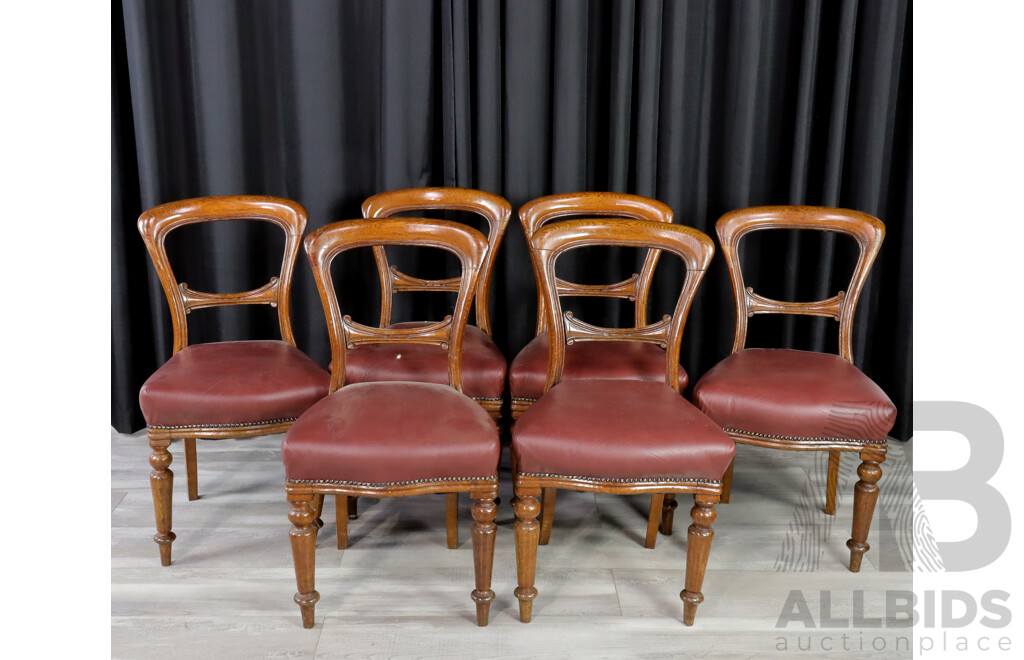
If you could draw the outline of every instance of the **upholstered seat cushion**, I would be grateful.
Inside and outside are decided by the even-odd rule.
[[[703,376],[694,388],[693,399],[698,407],[725,429],[788,438],[833,438],[883,442],[895,422],[896,408],[882,390],[860,370],[837,355],[786,349],[744,349],[726,358]]]
[[[494,421],[476,402],[446,385],[408,382],[376,382],[344,386],[309,409],[288,431],[282,445],[282,458],[288,480],[345,482],[375,484],[397,484],[425,480],[493,477],[497,472],[500,449],[498,432]]]
[[[283,341],[239,341],[190,345],[176,353],[145,382],[140,392],[140,405],[147,424],[152,427],[175,427],[233,425],[295,419],[311,405],[327,395],[331,378],[328,372],[298,349]]]
[[[715,424],[673,389],[662,383],[633,380],[570,380],[557,384],[527,410],[512,429],[512,450],[520,473],[587,477],[616,480],[637,479],[687,479],[720,480],[735,454],[735,443]]]
[[[406,343],[401,345],[393,344],[367,344],[347,351],[345,384],[388,381],[410,381],[448,385],[448,351],[436,345]],[[502,399],[507,370],[505,357],[486,333],[475,326],[467,326],[463,342],[462,376],[463,380],[463,392],[469,397],[496,399]],[[410,328],[427,324],[412,322],[393,324],[390,328]]]
[[[653,344],[636,342],[584,341],[566,346],[563,381],[579,379],[623,379],[664,382],[666,366],[665,351]],[[542,333],[529,342],[512,361],[509,371],[509,389],[512,398],[537,400],[542,394],[547,378],[549,350],[547,333]],[[686,372],[680,367],[678,377],[680,391],[685,390],[689,380]]]

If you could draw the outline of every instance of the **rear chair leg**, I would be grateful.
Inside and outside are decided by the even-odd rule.
[[[188,495],[189,502],[199,499],[198,488],[196,442],[196,438],[184,438]]]
[[[650,549],[655,548],[657,537],[657,533],[663,510],[663,503],[666,496],[664,493],[656,493],[652,495],[645,541],[644,547]]]
[[[674,516],[674,512],[678,505],[675,499],[675,494],[669,493],[665,495],[663,502],[661,521],[661,532],[665,535],[669,537],[672,533]]]
[[[722,491],[720,499],[720,503],[729,503],[730,501],[731,487],[735,462],[735,456],[734,456],[722,478]]]
[[[547,545],[549,542],[553,524],[553,518],[556,504],[557,488],[543,488],[541,500],[541,526],[539,540],[539,545]]]
[[[825,514],[834,515],[836,511],[836,499],[841,452],[838,450],[830,450],[829,455],[827,475]]]
[[[347,514],[354,498],[343,495],[335,495],[335,505],[337,521],[337,545],[338,549],[346,549],[348,544],[348,523],[349,517]]]
[[[454,550],[458,545],[458,493],[448,493],[446,496],[446,519],[447,547]]]

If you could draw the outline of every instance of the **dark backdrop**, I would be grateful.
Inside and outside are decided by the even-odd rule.
[[[857,310],[853,347],[857,364],[883,387],[901,411],[893,435],[906,439],[911,430],[911,20],[909,3],[891,0],[546,1],[390,0],[383,2],[207,0],[191,2],[127,0],[114,6],[112,81],[112,424],[123,432],[143,426],[136,395],[144,379],[171,354],[168,308],[134,223],[141,210],[167,201],[202,195],[261,193],[293,198],[309,209],[310,228],[359,215],[362,199],[381,190],[430,185],[474,187],[504,195],[515,208],[538,195],[585,190],[629,192],[656,198],[673,207],[677,221],[713,234],[714,221],[726,210],[761,204],[822,204],[860,209],[883,219],[889,232]],[[824,298],[845,286],[852,247],[814,232],[748,238],[745,260],[753,286],[762,293],[792,299]],[[238,290],[263,284],[276,267],[280,238],[245,222],[238,227],[186,230],[169,246],[180,279],[195,288]],[[497,343],[510,359],[533,335],[536,290],[521,227],[513,219],[495,269],[491,309]],[[695,379],[730,352],[733,303],[723,261],[717,257],[698,294],[683,340],[682,363]],[[751,325],[751,344],[835,351],[837,326],[833,320],[757,317]],[[191,320],[193,342],[276,336],[272,312],[263,307],[199,312]],[[325,322],[306,262],[300,258],[293,290],[293,318],[298,346],[325,365],[330,356]],[[373,322],[377,284],[370,259],[355,256],[341,268],[357,319]],[[634,270],[634,257],[615,253],[575,264],[583,279],[609,281]],[[671,306],[680,278],[677,265],[665,262],[652,297],[656,313]],[[434,310],[413,301],[403,310],[410,319]],[[628,319],[628,311],[612,309],[596,322]]]

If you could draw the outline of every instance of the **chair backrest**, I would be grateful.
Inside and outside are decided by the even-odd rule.
[[[487,250],[487,241],[481,233],[470,227],[451,221],[402,217],[351,220],[332,223],[310,233],[304,243],[327,319],[332,355],[330,392],[344,386],[346,351],[362,344],[397,343],[437,344],[448,351],[448,369],[449,385],[462,392],[462,345],[473,295]],[[353,321],[349,315],[342,316],[330,270],[333,259],[342,252],[355,247],[422,246],[443,249],[455,255],[461,264],[462,270],[454,312],[441,321],[420,327],[400,329],[370,327]]]
[[[279,326],[282,339],[291,345],[295,345],[290,318],[290,293],[292,277],[301,239],[306,227],[307,213],[301,205],[288,199],[266,196],[222,196],[188,199],[161,205],[144,212],[138,220],[138,227],[155,267],[169,304],[171,314],[174,340],[173,354],[188,346],[187,316],[193,309],[248,304],[267,304],[277,308]],[[280,274],[261,287],[240,293],[222,294],[194,291],[183,282],[178,282],[171,267],[166,250],[165,239],[170,232],[182,226],[223,220],[253,220],[270,222],[280,227],[285,232],[285,245]]]
[[[673,219],[673,213],[670,207],[653,199],[634,195],[603,192],[584,192],[546,196],[531,201],[520,207],[519,216],[529,245],[533,236],[545,223],[559,218],[572,217],[582,218],[603,216],[627,219],[640,220],[671,224]],[[640,327],[646,325],[647,302],[652,278],[660,253],[657,249],[648,250],[640,273],[620,282],[601,285],[585,285],[558,279],[557,283],[559,295],[622,298],[635,302],[635,326]],[[531,250],[531,256],[538,284],[537,317],[536,335],[548,331],[545,297],[539,286],[538,260]]]
[[[882,222],[873,216],[858,211],[827,207],[793,206],[766,206],[734,210],[722,216],[715,225],[729,271],[735,302],[735,321],[733,353],[743,349],[746,342],[748,319],[756,314],[794,314],[829,317],[839,321],[839,355],[852,363],[852,322],[858,298],[884,238],[885,228]],[[853,237],[859,245],[859,256],[848,287],[828,299],[811,302],[786,302],[770,299],[754,293],[753,288],[744,286],[739,249],[740,240],[749,233],[768,229],[808,229],[841,233]]]
[[[642,220],[600,219],[571,220],[541,228],[532,236],[532,249],[537,256],[539,281],[549,312],[548,325],[550,329],[548,374],[545,391],[560,382],[564,366],[566,345],[579,341],[633,341],[655,343],[666,350],[666,384],[678,391],[680,341],[688,312],[698,286],[714,253],[714,242],[704,233],[689,227]],[[672,253],[681,258],[686,266],[686,276],[673,313],[656,322],[631,328],[608,328],[591,325],[575,318],[571,312],[562,313],[560,281],[555,277],[555,265],[559,256],[570,250],[588,246],[616,246],[644,248]]]
[[[472,212],[481,216],[488,222],[487,250],[480,272],[475,298],[476,325],[488,334],[492,334],[489,316],[489,294],[495,258],[511,216],[511,207],[508,201],[497,195],[473,189],[432,187],[395,190],[374,195],[363,202],[362,211],[364,218],[384,218],[400,213],[424,210],[444,210]],[[379,246],[373,248],[381,283],[381,328],[387,327],[391,323],[393,295],[401,291],[458,291],[459,279],[427,280],[406,275],[389,263],[384,248]]]

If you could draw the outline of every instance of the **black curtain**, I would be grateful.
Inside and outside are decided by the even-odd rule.
[[[854,343],[855,362],[883,387],[901,411],[893,435],[906,439],[911,430],[911,89],[911,4],[897,0],[540,1],[390,0],[383,2],[207,0],[196,1],[126,0],[114,6],[112,81],[112,425],[124,432],[143,426],[136,395],[145,377],[170,356],[170,321],[163,295],[134,224],[141,210],[167,201],[202,195],[263,193],[296,199],[310,211],[310,228],[358,215],[362,199],[379,191],[430,184],[479,188],[503,195],[516,207],[543,194],[587,190],[628,192],[656,198],[673,207],[677,221],[714,235],[714,221],[729,209],[764,204],[812,204],[855,208],[882,218],[888,234],[857,310]],[[767,295],[803,300],[827,297],[846,286],[852,246],[814,232],[774,232],[749,240],[744,258],[750,283]],[[244,223],[186,234],[169,246],[179,278],[195,288],[229,291],[261,285],[273,271],[280,238]],[[535,286],[522,230],[513,219],[496,265],[492,298],[496,342],[510,359],[532,336],[535,319]],[[683,340],[682,361],[693,381],[730,352],[733,324],[732,297],[723,261],[717,258],[697,297]],[[749,344],[835,351],[837,326],[832,320],[756,317]],[[272,312],[259,307],[194,313],[190,326],[193,342],[276,336]],[[293,318],[298,346],[326,365],[329,351],[325,321],[305,260],[299,260],[293,292]],[[360,257],[343,264],[345,287],[357,300],[354,313],[373,323],[377,287],[371,259]],[[635,269],[635,256],[609,252],[573,265],[580,278],[609,281]],[[665,262],[652,295],[654,311],[670,308],[680,277],[677,265]],[[618,309],[596,322],[630,318]]]

